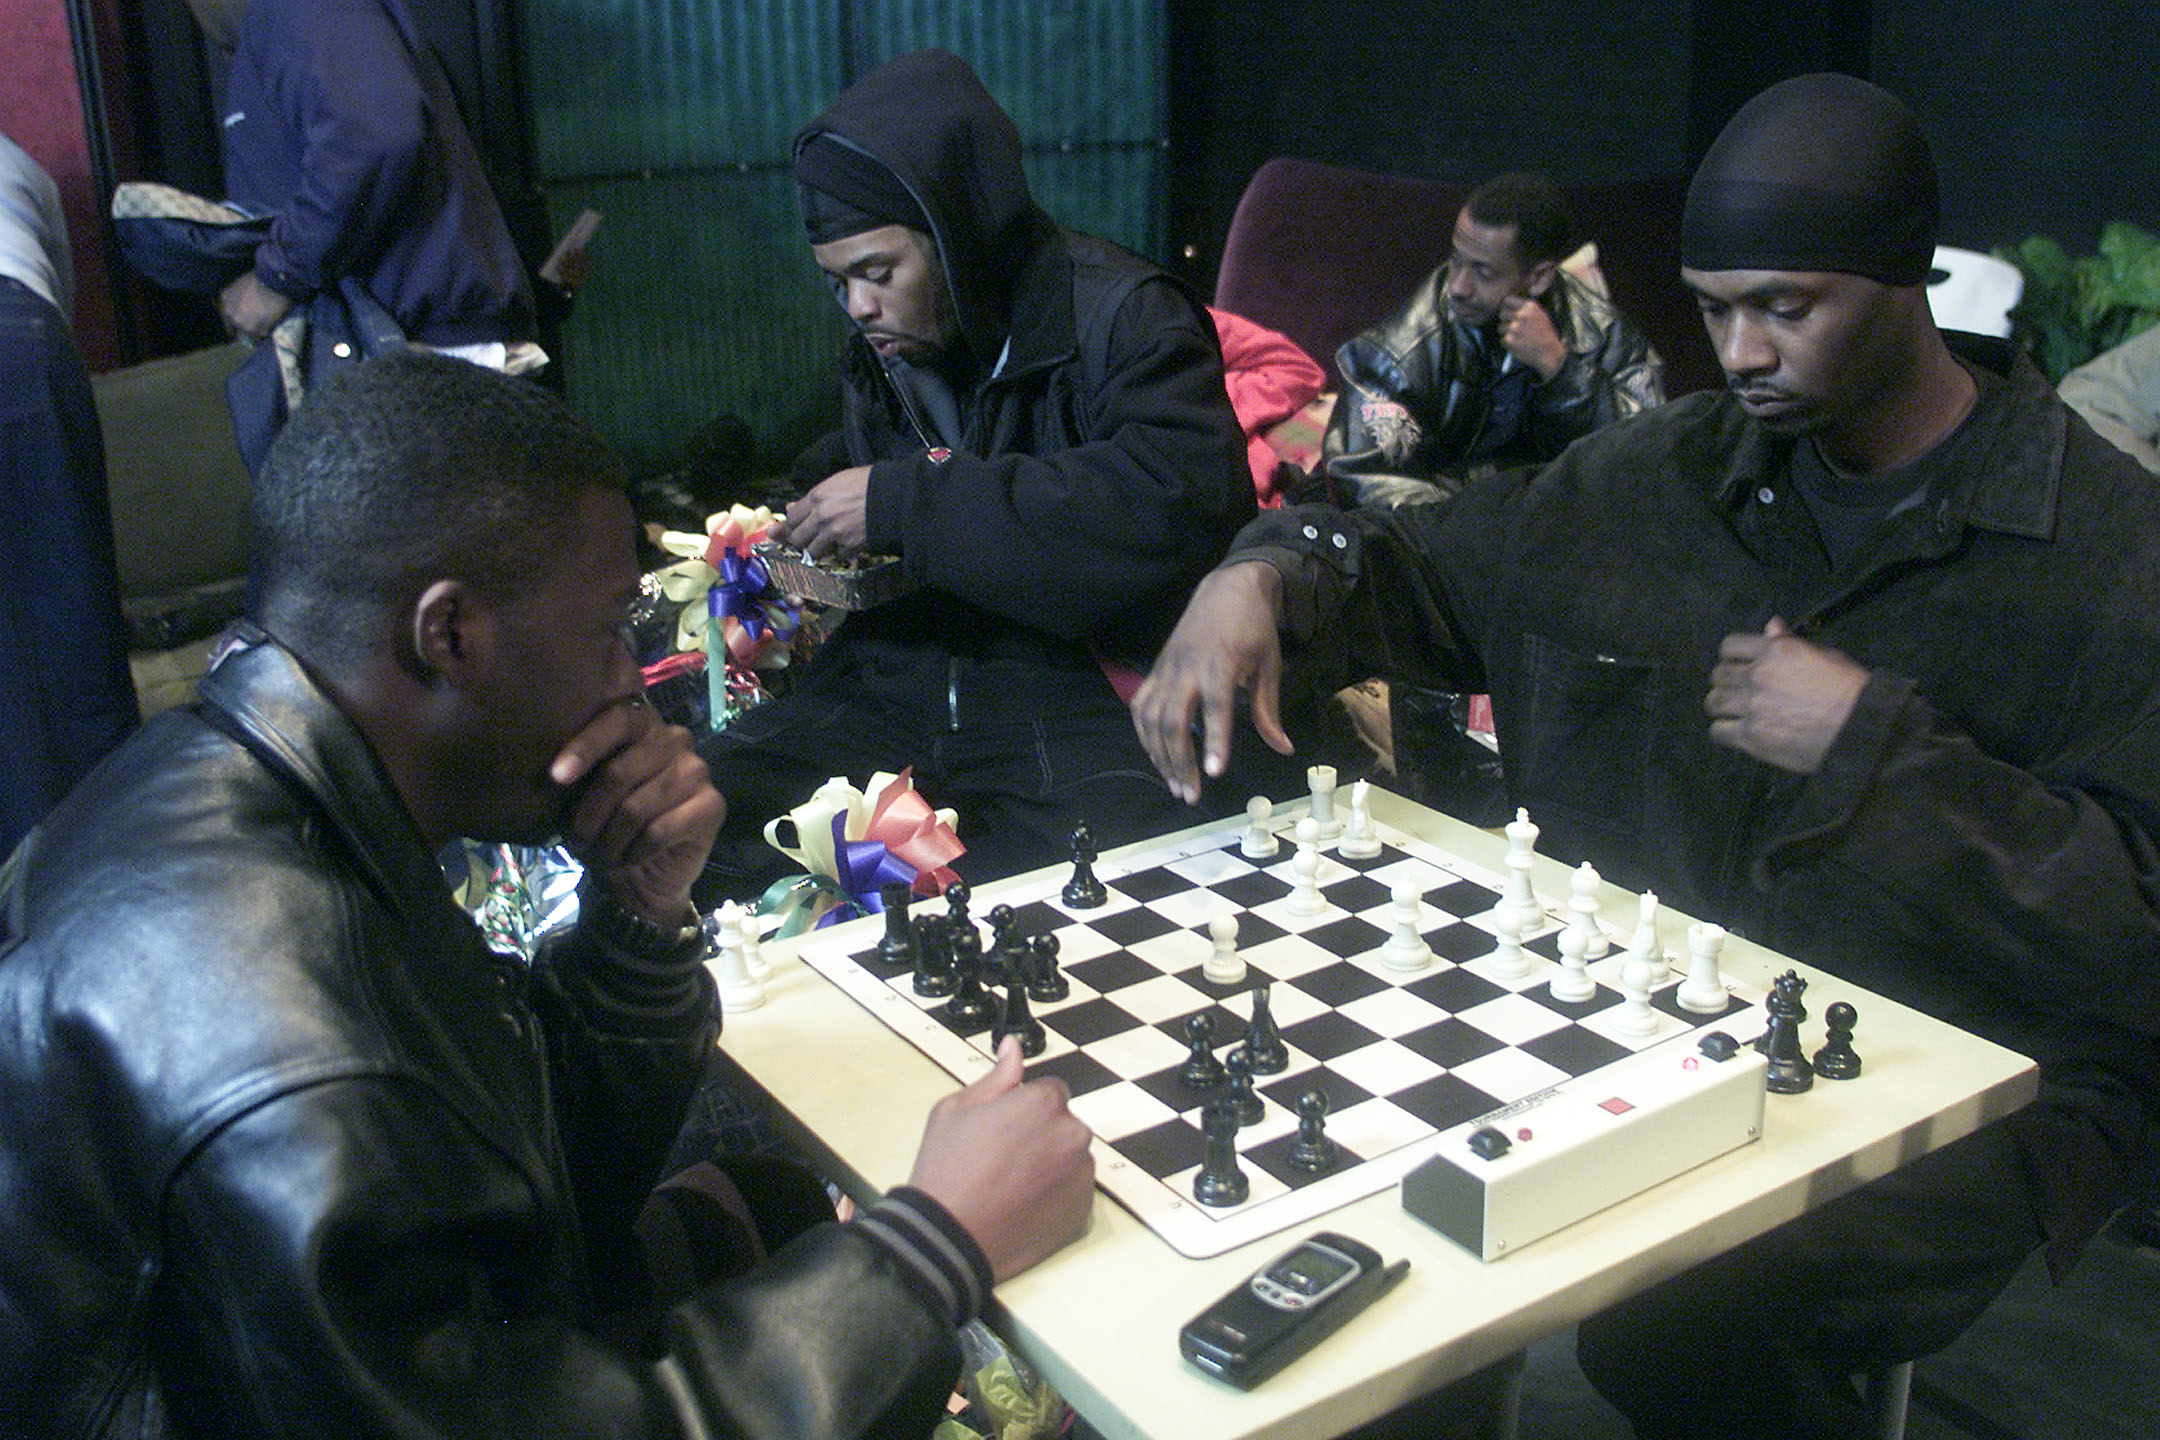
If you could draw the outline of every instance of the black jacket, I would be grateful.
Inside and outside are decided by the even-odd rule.
[[[968,346],[964,439],[947,447],[919,424],[865,340],[851,335],[843,373],[843,427],[797,461],[796,478],[809,484],[846,465],[869,464],[868,549],[900,556],[918,591],[850,620],[887,640],[976,654],[1013,646],[1143,661],[1156,649],[1196,582],[1256,508],[1241,435],[1224,386],[1218,342],[1204,310],[1166,273],[1110,243],[1057,229],[1028,193],[1016,129],[963,64],[943,52],[925,51],[894,61],[852,87],[796,141],[827,134],[877,159],[906,183],[929,216]]]
[[[641,966],[576,935],[528,972],[488,953],[366,742],[288,653],[265,640],[227,659],[205,680],[201,707],[163,714],[86,781],[8,862],[0,903],[0,1435],[43,1436],[623,1436],[727,1435],[927,1434],[959,1364],[951,1320],[866,1224],[816,1226],[743,1280],[698,1292],[637,1347],[604,1338],[605,1310],[636,1291],[631,1226],[711,1053],[718,1026],[712,987],[701,965]]]

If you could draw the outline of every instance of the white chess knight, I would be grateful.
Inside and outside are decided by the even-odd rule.
[[[1351,786],[1348,821],[1337,851],[1342,855],[1351,858],[1366,859],[1377,857],[1384,848],[1372,821],[1370,783],[1362,777]]]

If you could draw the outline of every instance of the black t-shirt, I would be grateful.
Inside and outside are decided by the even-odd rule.
[[[1823,458],[1812,439],[1795,446],[1790,465],[1790,482],[1805,502],[1833,572],[1842,570],[1882,525],[1924,501],[1940,487],[1950,486],[1963,468],[1968,426],[1963,420],[1953,432],[1923,456],[1903,466],[1879,474],[1853,475],[1834,470]],[[1967,367],[1979,387],[1996,384],[1993,375]]]

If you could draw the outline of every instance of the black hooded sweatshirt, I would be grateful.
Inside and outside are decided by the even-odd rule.
[[[1066,665],[1091,654],[1144,665],[1179,614],[1192,588],[1256,511],[1242,438],[1224,387],[1219,346],[1206,313],[1168,273],[1105,241],[1059,229],[1031,198],[1017,129],[962,60],[933,49],[900,56],[860,79],[796,137],[796,151],[818,135],[865,153],[896,175],[928,215],[968,352],[943,368],[961,386],[962,443],[950,445],[913,411],[862,336],[850,336],[843,366],[843,427],[806,450],[794,472],[806,487],[845,466],[869,464],[868,549],[901,557],[915,591],[849,618],[857,637],[971,656],[1038,654]]]

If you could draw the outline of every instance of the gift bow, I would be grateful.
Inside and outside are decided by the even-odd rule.
[[[783,935],[883,910],[882,885],[906,881],[915,894],[936,894],[958,878],[949,865],[965,851],[955,832],[952,813],[935,811],[912,786],[910,769],[895,775],[880,772],[871,782],[874,800],[839,776],[821,786],[811,799],[766,826],[767,841],[805,866],[806,874],[777,882],[760,901],[760,914],[780,918]],[[787,845],[779,835],[782,824],[793,824],[797,845]]]
[[[663,594],[684,606],[678,619],[677,650],[708,650],[706,627],[717,619],[729,658],[740,666],[784,664],[785,646],[799,627],[799,615],[774,589],[764,563],[751,549],[779,520],[769,508],[737,505],[708,518],[706,534],[668,530],[659,537],[660,549],[684,558],[655,572]],[[701,596],[707,601],[702,607],[691,603]]]

